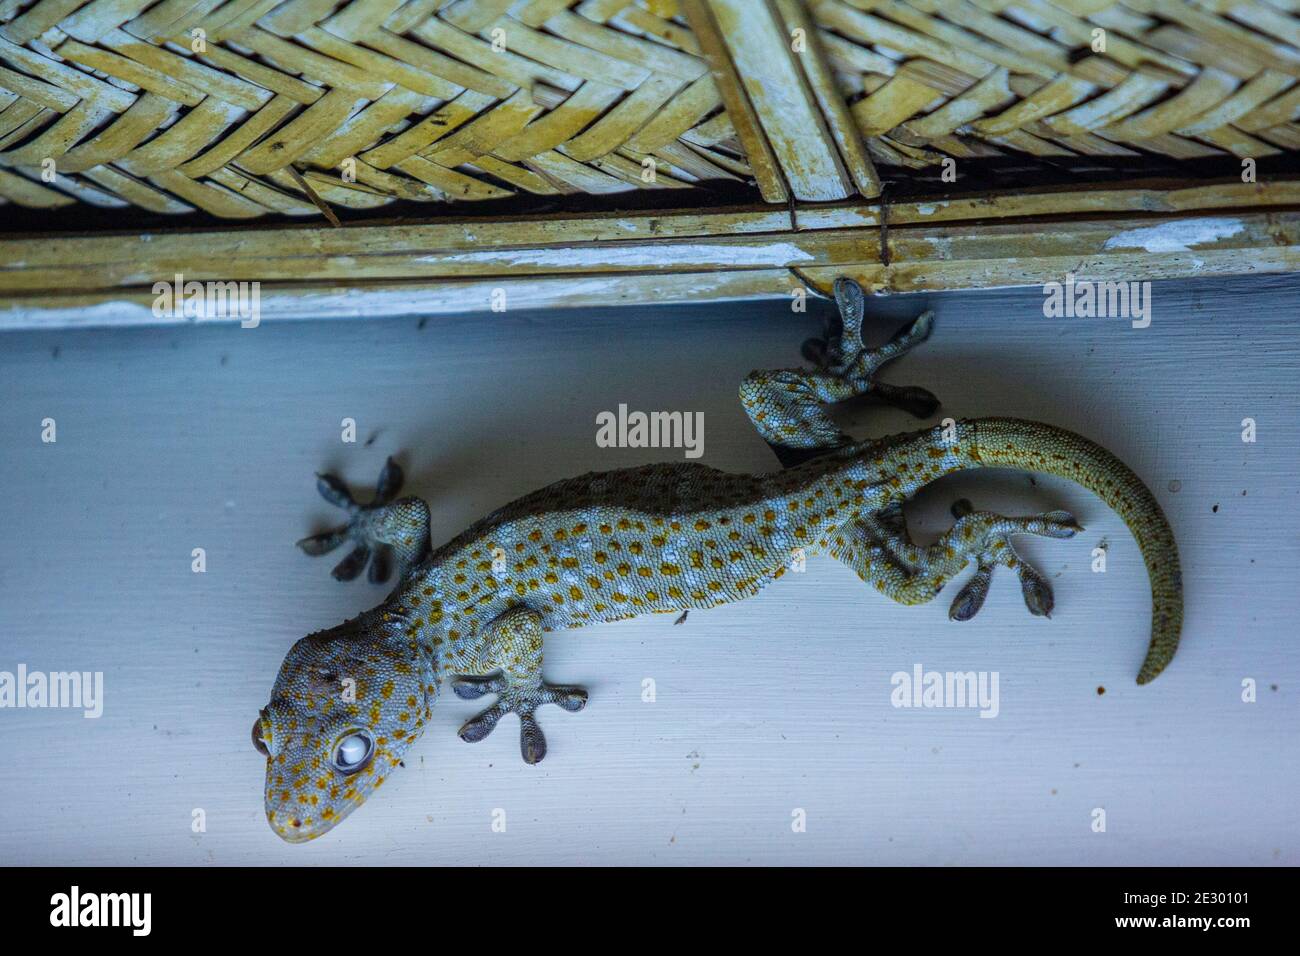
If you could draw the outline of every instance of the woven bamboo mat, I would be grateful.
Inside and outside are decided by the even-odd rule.
[[[0,0],[0,202],[50,209],[75,203],[232,218],[317,214],[319,206],[367,210],[400,200],[438,202],[691,188],[717,179],[751,183],[766,201],[839,199],[879,193],[879,166],[909,172],[1000,158],[1193,161],[1212,157],[1257,159],[1300,150],[1300,0],[382,0]]]

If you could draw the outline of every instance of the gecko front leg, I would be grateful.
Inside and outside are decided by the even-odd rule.
[[[877,374],[883,367],[928,339],[932,326],[932,313],[926,312],[896,334],[889,342],[878,348],[867,348],[862,337],[866,304],[865,295],[856,281],[840,278],[833,285],[839,316],[826,316],[825,339],[811,339],[804,343],[803,354],[817,365],[815,370],[799,369],[755,370],[740,385],[740,400],[752,423],[787,468],[853,443],[853,439],[838,428],[824,406],[867,394],[920,418],[930,417],[939,407],[939,400],[925,388],[896,386],[878,381]]]
[[[317,489],[325,500],[345,510],[350,518],[348,524],[298,540],[297,546],[310,556],[327,554],[350,540],[355,548],[330,572],[339,581],[353,580],[368,566],[368,579],[373,583],[383,583],[389,579],[396,560],[399,582],[430,552],[430,515],[428,505],[417,497],[408,497],[394,501],[401,488],[404,478],[402,468],[389,456],[378,480],[375,498],[367,506],[357,503],[344,483],[337,476],[322,474],[317,476]]]
[[[542,677],[543,628],[540,614],[526,607],[517,607],[503,613],[488,624],[485,631],[481,663],[484,674],[457,676],[451,687],[460,698],[472,700],[490,693],[499,694],[496,703],[463,725],[458,734],[469,743],[487,738],[503,716],[512,712],[519,715],[521,752],[525,763],[534,764],[544,759],[547,749],[545,737],[535,718],[536,709],[543,704],[556,704],[571,712],[582,711],[588,699],[587,689],[581,687],[549,684]]]

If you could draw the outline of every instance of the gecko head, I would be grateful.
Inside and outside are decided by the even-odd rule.
[[[278,835],[290,843],[306,842],[330,830],[363,803],[401,763],[405,752],[425,727],[437,685],[406,642],[372,630],[358,620],[299,640],[284,659],[269,702],[252,726],[253,746],[266,757],[265,806],[268,822]]]

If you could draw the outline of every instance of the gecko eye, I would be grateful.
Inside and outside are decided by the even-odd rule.
[[[333,766],[343,774],[357,773],[369,763],[374,753],[374,740],[367,731],[354,731],[341,738],[336,744],[333,757]]]
[[[254,721],[252,728],[252,741],[255,748],[259,753],[269,757],[270,754],[262,735],[262,718],[260,717]]]

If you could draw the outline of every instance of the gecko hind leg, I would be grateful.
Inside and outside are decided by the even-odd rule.
[[[330,573],[339,581],[353,580],[368,566],[368,578],[373,584],[388,581],[396,562],[400,580],[429,553],[430,541],[430,518],[428,506],[420,498],[408,497],[395,501],[404,480],[404,473],[396,461],[389,456],[380,474],[374,499],[367,505],[357,503],[344,483],[334,475],[318,474],[317,489],[325,500],[343,509],[350,516],[347,524],[299,540],[296,546],[309,555],[325,555],[351,540],[355,547]]]
[[[1031,614],[1050,617],[1054,604],[1052,589],[1044,576],[1017,553],[1011,541],[1013,535],[1028,534],[1067,539],[1082,529],[1068,511],[1054,511],[1034,516],[1012,517],[977,511],[964,499],[954,503],[952,511],[957,523],[930,547],[916,545],[896,515],[880,513],[861,516],[835,538],[831,553],[850,566],[859,576],[896,602],[912,605],[930,601],[973,560],[977,570],[957,594],[950,608],[949,618],[959,621],[969,620],[981,609],[997,566],[1016,570],[1026,605]]]
[[[802,354],[817,366],[815,370],[793,369],[751,371],[740,386],[740,399],[753,424],[787,468],[854,441],[837,427],[823,406],[861,395],[872,395],[919,418],[930,417],[941,404],[926,388],[896,386],[876,381],[876,374],[881,368],[927,339],[932,329],[933,313],[925,312],[879,348],[867,348],[861,339],[866,302],[862,288],[851,279],[837,278],[833,288],[839,313],[838,319],[828,315],[825,338],[805,341]]]
[[[543,632],[541,615],[529,608],[517,607],[502,614],[487,625],[481,663],[484,669],[495,672],[482,675],[459,675],[452,681],[452,689],[461,699],[473,700],[490,693],[499,695],[494,704],[462,725],[458,735],[467,742],[477,742],[487,737],[506,714],[515,712],[520,718],[520,746],[524,761],[529,764],[539,763],[547,753],[546,739],[534,715],[542,704],[555,704],[570,712],[582,711],[588,700],[588,690],[579,686],[550,684],[542,679]]]

